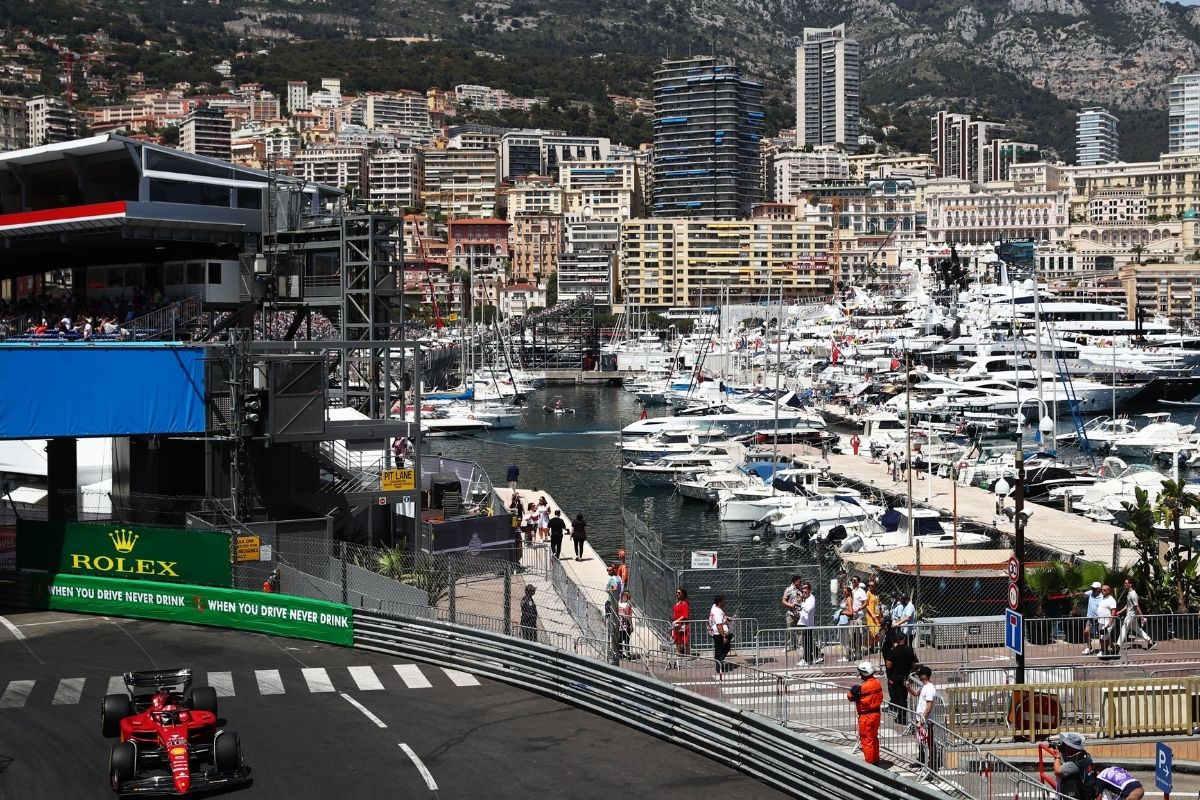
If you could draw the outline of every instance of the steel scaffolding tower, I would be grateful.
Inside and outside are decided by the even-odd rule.
[[[389,378],[384,367],[386,348],[378,346],[380,342],[400,340],[403,323],[403,221],[397,216],[367,214],[344,216],[341,221],[342,338],[349,342],[374,343],[359,349],[347,349],[341,360],[339,393],[344,407],[352,407],[374,418],[386,419],[391,410],[382,408],[384,381],[390,379],[393,384],[390,395],[400,400],[404,397],[402,384],[403,364]]]

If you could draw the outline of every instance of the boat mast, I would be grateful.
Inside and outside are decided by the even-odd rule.
[[[782,315],[782,282],[780,288],[780,309],[775,331],[777,340],[775,374],[775,397],[773,406],[774,414],[774,425],[772,467],[772,495],[774,495],[774,478],[778,468],[778,452],[780,383],[781,367],[781,348],[782,338],[780,334],[780,319]],[[768,294],[767,309],[768,315],[770,310],[770,281],[768,287]]]
[[[912,455],[911,380],[911,368],[910,355],[905,338],[904,343],[905,369],[905,402],[906,418],[905,422],[906,432],[906,463],[907,497],[908,547],[913,545],[914,524],[913,515]]]

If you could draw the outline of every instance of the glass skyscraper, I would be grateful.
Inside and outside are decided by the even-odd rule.
[[[1168,146],[1168,153],[1176,153],[1200,151],[1200,74],[1178,75],[1176,80],[1168,86],[1169,119]]]
[[[1077,111],[1076,163],[1081,166],[1092,166],[1119,161],[1118,118],[1102,107],[1087,107]]]
[[[764,129],[763,84],[743,74],[739,68],[708,56],[665,61],[654,76],[655,106],[653,168],[653,199],[651,211],[654,216],[726,219],[749,216],[751,206],[762,198],[759,144]]]

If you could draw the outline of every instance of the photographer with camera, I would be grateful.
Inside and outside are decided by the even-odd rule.
[[[1058,746],[1055,751],[1053,770],[1057,783],[1056,789],[1059,793],[1075,800],[1095,800],[1098,791],[1095,766],[1091,757],[1085,750],[1085,740],[1082,734],[1075,732],[1064,732],[1059,738]]]

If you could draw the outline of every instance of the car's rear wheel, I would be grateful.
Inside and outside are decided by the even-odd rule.
[[[124,783],[136,778],[136,765],[137,757],[136,746],[130,742],[118,742],[111,747],[110,754],[109,776],[114,792],[119,792]]]
[[[217,714],[218,710],[218,701],[215,689],[211,687],[196,687],[191,690],[189,702],[190,707],[195,710],[207,711]]]
[[[232,731],[220,731],[214,738],[214,764],[219,772],[230,772],[239,770],[242,765],[242,756],[240,748],[240,740],[237,733]]]
[[[129,696],[122,694],[109,694],[104,697],[102,704],[102,735],[108,738],[117,737],[120,732],[120,724],[123,719],[133,714],[132,704]]]

